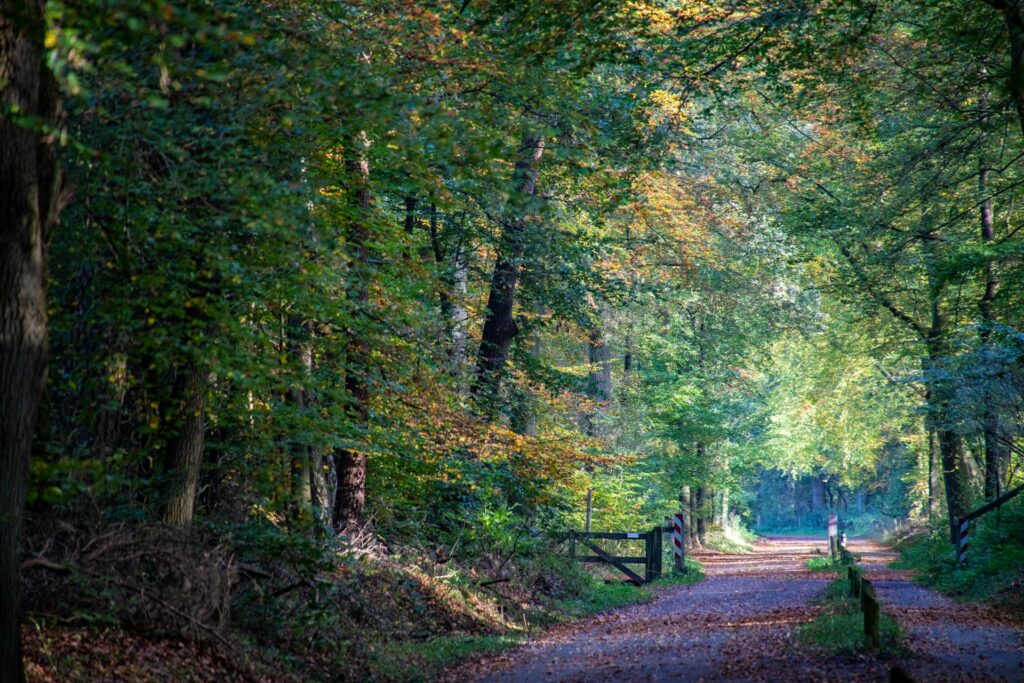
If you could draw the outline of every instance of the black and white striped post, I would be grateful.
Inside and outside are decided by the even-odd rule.
[[[683,513],[679,512],[674,515],[673,520],[673,549],[674,553],[675,569],[680,572],[685,572],[685,540],[684,533],[685,525]]]
[[[958,566],[964,566],[967,561],[967,556],[969,545],[970,520],[961,520],[959,526],[959,532],[957,542],[957,562]]]

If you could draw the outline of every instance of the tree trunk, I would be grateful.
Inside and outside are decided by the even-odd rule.
[[[530,211],[529,203],[536,190],[537,166],[544,151],[544,140],[526,134],[522,140],[522,154],[515,166],[513,181],[514,196],[510,203],[510,215],[503,223],[503,231],[493,272],[478,358],[476,379],[472,388],[473,395],[494,392],[498,388],[512,341],[520,331],[513,316],[515,293],[520,277],[526,244],[526,220]]]
[[[707,540],[707,521],[708,489],[704,486],[698,486],[694,498],[694,505],[696,512],[696,535],[700,545],[703,546]]]
[[[14,106],[31,122],[18,126],[9,115],[0,115],[0,680],[16,683],[23,680],[18,609],[20,538],[32,440],[42,392],[47,358],[48,330],[46,295],[46,255],[49,238],[63,203],[61,174],[55,160],[54,136],[40,136],[33,128],[32,117],[47,126],[56,125],[59,113],[58,88],[43,59],[44,22],[41,1],[0,0],[0,112]]]
[[[452,373],[461,392],[465,392],[467,382],[465,365],[467,356],[467,326],[469,318],[469,313],[465,305],[465,301],[468,294],[468,249],[459,241],[453,255],[453,290],[450,309],[451,342],[450,363]]]
[[[372,276],[369,265],[369,217],[372,201],[369,184],[368,136],[362,131],[354,140],[346,166],[349,174],[350,192],[354,213],[345,229],[350,260],[348,292],[352,306],[349,324],[345,329],[344,342],[347,364],[345,383],[350,402],[350,414],[353,422],[364,427],[368,420],[369,389],[366,375],[368,369],[365,364],[369,355],[369,348],[355,324],[368,303],[369,283]],[[339,531],[351,530],[362,522],[365,507],[366,455],[364,449],[348,447],[337,450],[335,457],[337,488],[332,517],[334,527]]]
[[[194,361],[184,370],[175,383],[174,400],[178,403],[173,414],[179,424],[178,431],[168,444],[167,455],[168,490],[163,517],[167,524],[184,527],[190,525],[193,518],[195,501],[200,475],[205,435],[205,399],[210,372]]]
[[[1000,418],[997,400],[998,394],[992,387],[994,377],[988,377],[986,383],[986,389],[982,407],[982,426],[984,434],[985,460],[984,495],[987,500],[1000,496],[1002,483],[1001,466],[1005,456],[1005,448],[999,439]],[[997,293],[999,285],[995,270],[995,265],[992,258],[987,258],[983,270],[985,289],[978,305],[982,318],[980,330],[980,339],[982,350],[988,350],[994,323],[992,305]],[[982,199],[981,212],[981,235],[984,242],[990,244],[995,241],[994,228],[993,203],[991,197],[987,193],[987,183],[989,172],[982,161],[979,171],[979,193]],[[995,371],[994,375],[998,377],[999,373]]]
[[[291,444],[291,505],[296,516],[301,519],[309,515],[312,505],[312,479],[311,446],[302,439],[293,434],[290,438]],[[299,340],[292,339],[292,351],[297,354],[301,370],[299,379],[289,388],[288,400],[299,417],[304,418],[309,407],[308,384],[312,375],[312,347],[309,339]],[[294,321],[288,326],[292,334],[301,333],[302,326],[298,321]]]
[[[1011,62],[1007,77],[1007,86],[1015,105],[1022,132],[1024,132],[1024,5],[1016,0],[983,0],[988,4],[994,6],[1003,13],[1008,31],[1010,42],[1010,52]]]
[[[723,489],[721,493],[721,516],[723,529],[726,529],[730,527],[729,493],[727,489]]]
[[[937,432],[932,428],[927,428],[928,446],[928,510],[929,518],[933,518],[941,515],[942,471],[941,454],[938,442]]]
[[[691,488],[687,484],[681,487],[680,502],[680,510],[683,516],[684,526],[684,546],[691,547],[693,544],[692,516],[691,511],[692,506],[691,499]]]
[[[699,487],[691,487],[690,492],[688,521],[689,521],[690,540],[693,547],[698,548],[702,547],[702,540],[699,531],[701,516],[699,502]]]

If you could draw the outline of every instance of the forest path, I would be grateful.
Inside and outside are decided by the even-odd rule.
[[[880,602],[907,627],[908,658],[880,658],[864,655],[829,656],[796,640],[797,626],[812,619],[821,609],[813,603],[832,577],[807,570],[804,561],[827,548],[822,538],[775,537],[762,540],[751,554],[697,553],[708,577],[694,586],[664,588],[653,602],[621,609],[555,628],[529,645],[450,671],[446,680],[471,680],[483,683],[617,681],[718,681],[889,680],[889,668],[898,663],[916,680],[1024,680],[1024,648],[1018,631],[996,622],[980,608],[965,608],[910,582],[908,574],[885,567],[896,556],[892,551],[869,541],[852,541],[851,550],[863,556],[868,575],[875,581]]]

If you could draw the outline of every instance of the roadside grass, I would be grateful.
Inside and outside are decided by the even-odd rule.
[[[805,564],[811,571],[822,572],[838,572],[842,567],[841,563],[826,555],[808,558]]]
[[[670,562],[666,564],[667,569],[662,577],[648,584],[638,587],[628,583],[616,581],[605,581],[593,576],[591,585],[572,598],[555,601],[554,607],[566,617],[577,618],[634,604],[642,604],[651,601],[654,597],[653,590],[664,587],[695,584],[704,578],[703,568],[699,562],[686,557],[686,573],[677,573],[672,570]]]
[[[433,680],[441,672],[447,668],[461,663],[472,657],[500,651],[519,644],[524,638],[524,634],[513,633],[502,635],[459,635],[441,636],[419,641],[407,641],[385,642],[372,652],[369,661],[369,680],[378,681],[410,683]]]
[[[870,650],[871,646],[864,635],[863,618],[858,599],[849,597],[849,582],[841,578],[830,583],[821,599],[821,603],[824,607],[822,613],[810,622],[800,627],[798,637],[803,641],[817,646],[831,653],[847,653]],[[882,611],[880,618],[880,652],[900,652],[899,640],[901,635],[901,629],[889,615]]]
[[[716,526],[711,526],[707,531],[704,548],[721,552],[739,554],[753,552],[753,543],[756,539],[756,535],[743,529],[732,529],[726,530]]]
[[[896,546],[901,558],[892,564],[892,568],[916,570],[918,582],[959,600],[987,602],[1000,611],[1024,619],[1024,502],[1019,498],[1003,506],[1002,511],[990,513],[973,523],[969,557],[966,567],[957,567],[955,548],[948,538],[948,527],[944,521],[937,522],[928,532],[908,538]]]

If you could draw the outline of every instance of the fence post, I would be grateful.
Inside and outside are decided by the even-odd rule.
[[[644,578],[645,582],[650,582],[653,577],[653,533],[650,532],[643,535],[645,546],[645,557]]]
[[[970,520],[962,520],[959,524],[959,532],[957,540],[957,564],[960,568],[965,565],[967,561],[967,555],[969,544]]]
[[[654,536],[653,546],[654,558],[654,578],[660,578],[663,573],[663,555],[664,551],[663,544],[663,529],[661,525],[653,527],[652,532]]]
[[[869,580],[863,579],[861,583],[861,604],[864,616],[864,632],[865,636],[870,642],[873,647],[877,648],[880,646],[879,605],[875,597],[874,588]]]
[[[850,586],[850,597],[855,598],[860,598],[860,572],[854,567],[850,566],[848,569],[848,575]]]
[[[677,572],[686,572],[685,559],[685,518],[683,512],[677,512],[673,517],[673,537],[674,567]]]

